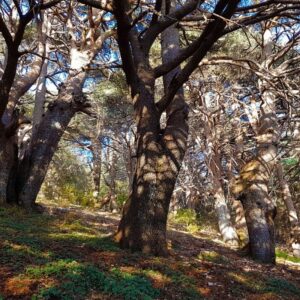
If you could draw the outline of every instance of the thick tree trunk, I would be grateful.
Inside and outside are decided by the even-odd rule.
[[[122,248],[129,248],[133,251],[140,251],[157,255],[167,255],[166,234],[166,226],[168,211],[169,200],[171,196],[175,182],[171,180],[174,176],[169,164],[166,153],[164,153],[159,134],[159,117],[158,113],[153,105],[149,105],[144,111],[137,133],[137,163],[130,197],[123,209],[123,213],[116,237]],[[154,102],[154,95],[146,94],[141,96],[148,97],[150,104]],[[166,171],[169,175],[170,179],[167,178]]]
[[[269,145],[264,153],[261,148],[258,157],[252,160],[243,167],[239,175],[236,179],[233,189],[233,194],[242,202],[244,210],[248,231],[250,247],[250,252],[253,258],[265,263],[275,263],[275,240],[274,219],[276,215],[276,206],[273,201],[269,196],[268,191],[268,186],[275,161],[277,150],[278,149],[274,146]]]
[[[1,164],[0,171],[0,205],[2,205],[9,202],[8,195],[8,184],[11,172],[14,162],[14,146],[11,140],[5,136],[4,131],[1,130],[0,135],[0,160]]]
[[[70,108],[70,104],[59,101],[53,103],[54,106],[51,112],[46,116],[44,118],[40,125],[40,129],[37,138],[32,147],[30,152],[26,154],[20,166],[18,174],[18,187],[20,192],[19,201],[25,208],[30,210],[34,205],[37,196],[45,177],[49,165],[56,150],[61,137],[75,113],[74,109]]]
[[[250,249],[252,257],[257,260],[266,263],[275,263],[275,236],[273,219],[276,210],[270,203],[267,192],[263,191],[258,187],[252,186],[252,188],[249,188],[242,201],[244,208],[245,212],[245,216],[247,224],[249,237]]]
[[[138,158],[137,163],[137,167],[133,182],[132,193],[129,200],[124,207],[123,215],[118,232],[117,237],[123,247],[157,255],[167,255],[166,234],[166,225],[170,200],[175,184],[178,171],[174,163],[155,136],[154,132],[149,132],[146,136],[141,137],[143,142],[138,149],[141,153]]]
[[[144,66],[139,70],[140,88],[139,97],[136,101],[137,129],[137,161],[130,198],[124,206],[123,213],[116,237],[122,248],[129,248],[134,251],[140,251],[157,255],[167,255],[166,231],[167,219],[170,201],[186,148],[188,132],[187,118],[188,110],[183,95],[183,89],[179,91],[167,109],[167,121],[163,133],[160,128],[161,113],[156,109],[154,98],[154,79],[150,67]],[[162,36],[162,54],[164,62],[171,58],[177,53],[179,45],[178,29],[174,25],[163,32]],[[174,70],[164,78],[165,90],[175,74],[178,70]]]
[[[275,263],[275,240],[274,219],[276,215],[276,206],[275,201],[269,197],[269,191],[268,187],[272,174],[275,170],[277,164],[276,159],[278,150],[277,146],[280,139],[279,127],[277,122],[276,109],[276,95],[272,88],[266,80],[259,80],[258,85],[261,95],[263,101],[260,110],[260,116],[257,124],[252,124],[256,133],[257,147],[257,153],[256,157],[242,168],[240,175],[237,179],[234,190],[236,195],[242,202],[244,208],[249,237],[250,247],[251,254],[253,258],[265,263]],[[264,34],[264,45],[262,53],[263,61],[263,67],[267,69],[267,59],[272,53],[272,37],[271,32],[268,28]]]
[[[76,112],[76,101],[80,102],[81,91],[85,76],[84,72],[72,76],[71,74],[65,85],[64,89],[61,93],[58,99],[49,105],[48,109],[38,127],[35,140],[33,140],[19,168],[17,182],[17,186],[19,193],[19,201],[25,208],[29,210],[33,208],[35,203],[36,198],[43,182],[50,163],[60,140],[69,123]]]

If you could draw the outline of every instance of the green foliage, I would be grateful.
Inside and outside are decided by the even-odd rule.
[[[106,80],[102,80],[96,87],[94,91],[93,98],[98,102],[100,102],[107,124],[113,125],[114,121],[118,121],[120,117],[123,118],[128,116],[132,114],[132,106],[129,102],[127,98],[127,87],[125,78],[122,73],[114,73],[110,78]]]
[[[67,260],[58,260],[60,261],[50,263],[38,268],[27,268],[27,274],[35,278],[50,276],[54,276],[60,280],[61,284],[44,289],[34,296],[34,299],[52,299],[55,297],[61,299],[83,299],[88,295],[91,290],[101,291],[114,296],[120,296],[126,300],[144,299],[146,300],[155,299],[159,294],[158,290],[154,289],[151,284],[146,278],[122,272],[118,269],[113,269],[108,273],[104,273],[94,266],[86,264],[81,264],[75,261]]]
[[[116,268],[112,270],[112,276],[111,285],[107,287],[109,292],[115,295],[123,296],[125,300],[130,300],[141,299],[148,300],[157,298],[159,295],[159,291],[156,289],[154,289],[148,279],[140,275],[136,275],[123,272]]]
[[[262,278],[258,279],[256,272],[252,272],[246,273],[248,272],[236,273],[231,272],[227,274],[234,279],[240,286],[236,286],[236,292],[242,292],[242,286],[246,287],[251,291],[257,293],[270,293],[274,294],[279,295],[285,299],[289,299],[291,295],[292,296],[300,296],[300,289],[292,283],[287,280],[281,278],[275,277]]]
[[[88,192],[80,189],[73,183],[66,183],[66,184],[62,186],[60,190],[62,195],[63,199],[69,203],[79,205],[85,207],[90,207],[94,205],[94,201],[93,197],[92,192]]]
[[[116,193],[117,193],[116,197],[116,201],[119,207],[122,207],[125,202],[127,201],[128,197],[128,184],[127,182],[117,181],[116,188]]]
[[[288,166],[289,167],[297,165],[299,163],[299,159],[294,157],[288,157],[290,158],[286,158],[282,159],[282,162],[284,166]]]
[[[24,34],[24,40],[27,39],[32,40],[36,38],[37,30],[37,29],[35,25],[27,25]]]
[[[197,216],[195,211],[191,209],[179,209],[176,213],[176,214],[174,218],[177,223],[186,225],[187,226],[197,223]]]
[[[160,272],[162,273],[169,278],[170,278],[173,288],[177,289],[176,290],[176,293],[180,295],[182,299],[192,300],[203,299],[203,297],[196,288],[196,281],[191,277],[187,276],[180,271],[164,266],[162,271]],[[147,270],[147,274],[152,274],[150,273],[154,270]]]
[[[42,194],[45,198],[56,202],[60,204],[69,203],[84,206],[93,206],[94,202],[91,186],[89,179],[89,174],[87,169],[85,169],[78,155],[72,150],[65,145],[57,152],[53,161],[48,171],[42,190]]]
[[[294,263],[300,263],[300,258],[295,257],[290,255],[286,252],[278,249],[276,249],[276,257],[279,258],[290,261]]]

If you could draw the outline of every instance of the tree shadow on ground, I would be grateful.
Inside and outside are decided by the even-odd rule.
[[[16,209],[0,209],[0,298],[9,299],[181,299],[243,299],[300,299],[300,271],[289,267],[280,265],[275,267],[259,264],[241,256],[235,251],[209,240],[208,236],[196,236],[177,230],[168,230],[170,249],[170,256],[165,258],[154,257],[122,250],[115,244],[112,238],[118,223],[118,217],[111,214],[56,209],[52,211],[52,216],[35,214],[27,215]]]

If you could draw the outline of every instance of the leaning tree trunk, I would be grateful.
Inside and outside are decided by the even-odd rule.
[[[46,175],[48,167],[57,148],[59,142],[69,123],[77,110],[76,105],[76,101],[81,105],[82,86],[85,76],[85,72],[83,72],[78,74],[69,76],[64,88],[61,92],[58,99],[49,105],[48,109],[39,125],[35,136],[35,140],[33,140],[21,163],[18,171],[17,186],[19,194],[19,201],[26,209],[31,210],[34,206],[36,198]]]
[[[137,159],[131,194],[123,209],[123,213],[116,237],[122,248],[129,248],[134,251],[140,251],[157,255],[167,255],[166,231],[167,219],[170,201],[186,148],[188,132],[187,117],[188,110],[183,95],[183,90],[179,91],[167,109],[167,122],[164,130],[160,130],[160,123],[161,113],[157,110],[154,99],[154,78],[149,66],[144,66],[139,68],[140,92],[135,109],[137,118]],[[162,57],[165,62],[176,54],[179,46],[179,36],[176,26],[169,28],[162,33]],[[165,88],[178,70],[174,70],[164,78]]]

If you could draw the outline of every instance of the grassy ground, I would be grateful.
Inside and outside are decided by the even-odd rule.
[[[298,261],[281,251],[277,252],[279,264],[275,267],[258,264],[225,247],[207,232],[198,232],[192,235],[177,228],[171,227],[168,233],[170,252],[169,258],[157,258],[120,250],[110,237],[115,230],[118,222],[118,217],[108,214],[58,210],[53,216],[36,214],[28,215],[17,209],[0,208],[0,299],[126,299],[130,300],[141,299],[300,299],[300,265]]]

